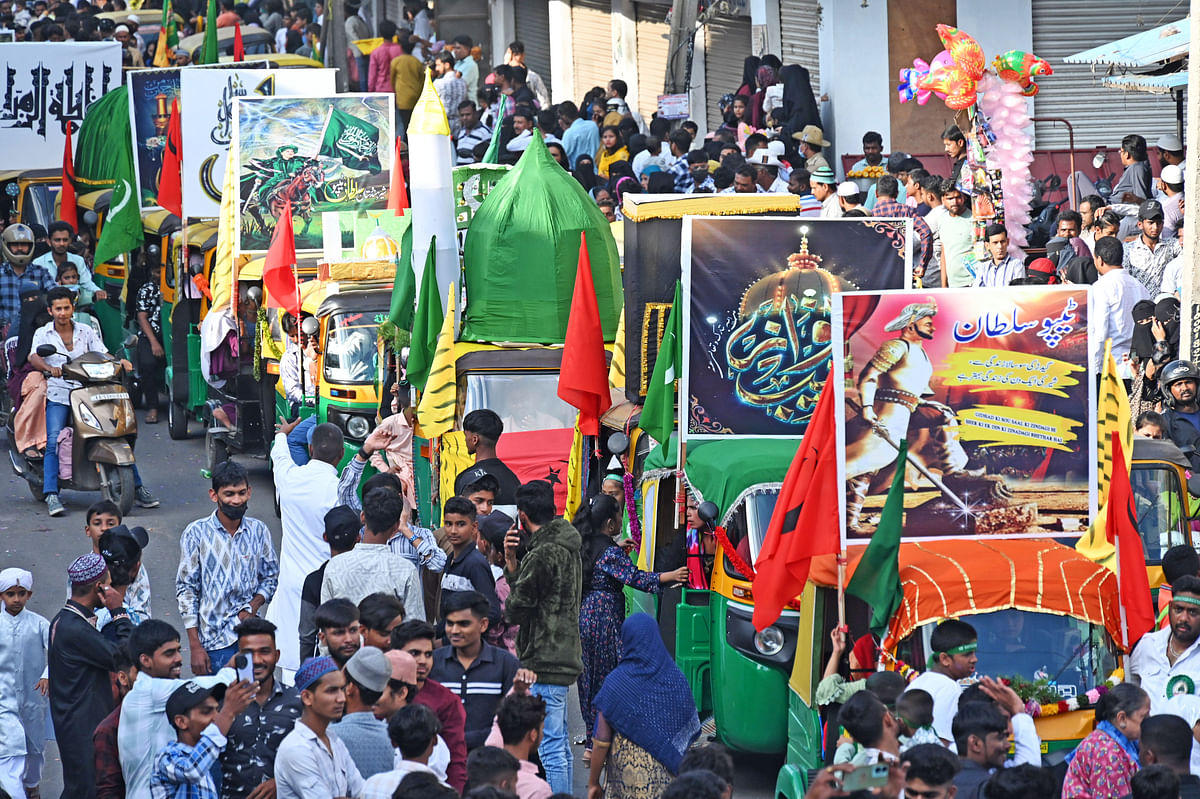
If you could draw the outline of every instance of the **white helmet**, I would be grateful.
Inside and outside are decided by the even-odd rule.
[[[24,267],[32,261],[35,239],[32,229],[24,224],[18,223],[7,226],[0,236],[0,256],[6,261],[18,267]],[[27,243],[29,247],[28,252],[21,254],[12,252],[11,246],[20,243]]]

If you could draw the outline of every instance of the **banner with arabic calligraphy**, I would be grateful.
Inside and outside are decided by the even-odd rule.
[[[335,70],[324,69],[202,70],[184,69],[180,76],[183,148],[183,213],[189,218],[216,218],[219,213],[220,197],[227,159],[233,137],[233,98],[247,96],[306,96],[336,93]]]
[[[1088,372],[1087,287],[1009,287],[839,294],[834,300],[833,331],[835,356],[833,379],[839,388],[839,473],[846,486],[843,498],[843,543],[866,544],[874,532],[894,471],[899,443],[909,442],[903,535],[906,540],[972,537],[1079,537],[1095,510],[1094,382]]]
[[[684,217],[681,237],[684,290],[684,369],[681,390],[684,435],[690,439],[736,435],[802,437],[831,368],[830,299],[842,290],[900,288],[911,283],[911,269],[902,247],[911,223],[907,220],[844,219],[840,220],[756,216],[752,217]]]
[[[120,46],[114,42],[76,43],[10,43],[0,44],[0,60],[4,74],[3,97],[0,101],[0,151],[7,155],[6,169],[61,169],[67,124],[76,132],[91,105],[110,90],[120,86],[122,77]]]
[[[234,149],[238,162],[240,236],[236,247],[239,253],[266,251],[276,221],[286,201],[290,200],[294,218],[295,244],[297,251],[314,251],[322,248],[322,214],[326,212],[358,214],[386,208],[395,148],[392,94],[366,93],[315,97],[235,97]],[[342,225],[342,247],[353,247],[353,225]]]
[[[460,264],[463,258],[467,229],[476,211],[493,188],[510,170],[512,166],[499,164],[473,164],[453,167],[452,171],[455,205],[455,219],[457,231]]]

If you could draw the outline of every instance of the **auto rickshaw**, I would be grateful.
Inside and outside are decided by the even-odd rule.
[[[1130,481],[1135,500],[1135,510],[1139,532],[1144,541],[1146,562],[1151,588],[1155,590],[1164,582],[1161,566],[1162,555],[1172,546],[1187,545],[1196,548],[1198,543],[1190,522],[1200,508],[1200,475],[1187,476],[1192,466],[1181,450],[1170,440],[1134,436]]]
[[[207,398],[207,386],[200,368],[201,343],[198,326],[208,307],[208,297],[197,287],[197,283],[207,285],[216,250],[217,225],[215,220],[189,220],[182,230],[171,237],[169,244],[169,258],[161,273],[163,345],[166,355],[165,381],[168,395],[168,433],[173,440],[187,438],[189,419],[202,417],[201,411]]]
[[[62,178],[61,169],[55,168],[31,170],[0,170],[0,212],[5,220],[15,220],[27,224],[38,224],[45,227],[57,219],[56,206]]]
[[[275,38],[271,33],[256,25],[239,25],[244,49],[247,54],[255,53],[262,54],[273,53]],[[203,52],[205,34],[201,32],[181,39],[175,49],[187,52],[194,64]],[[219,28],[217,32],[217,41],[218,51],[223,60],[232,60],[235,37],[233,26]]]

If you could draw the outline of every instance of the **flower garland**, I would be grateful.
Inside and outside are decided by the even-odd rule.
[[[880,649],[879,652],[880,657],[889,660],[895,667],[893,670],[901,675],[907,683],[911,683],[921,672],[895,656],[890,652],[886,650]]]
[[[748,563],[737,553],[736,548],[731,542],[724,527],[718,525],[713,532],[718,543],[723,549],[726,556],[734,566],[738,573],[752,580],[756,577],[756,572],[752,565]]]
[[[1061,714],[1094,707],[1105,694],[1113,687],[1123,681],[1124,677],[1123,669],[1117,668],[1104,684],[1096,687],[1080,695],[1064,700],[1042,704],[1031,699],[1026,701],[1025,706],[1026,712],[1034,718],[1043,717],[1050,717]],[[1006,685],[1012,686],[1012,680],[1006,678],[1001,681]]]
[[[640,550],[642,539],[642,529],[636,506],[633,474],[627,471],[622,477],[627,516],[629,523],[629,532],[636,549]]]

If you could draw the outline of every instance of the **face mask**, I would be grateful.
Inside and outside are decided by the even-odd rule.
[[[247,511],[247,504],[234,504],[218,503],[218,507],[222,514],[228,518],[237,521],[244,517]]]

